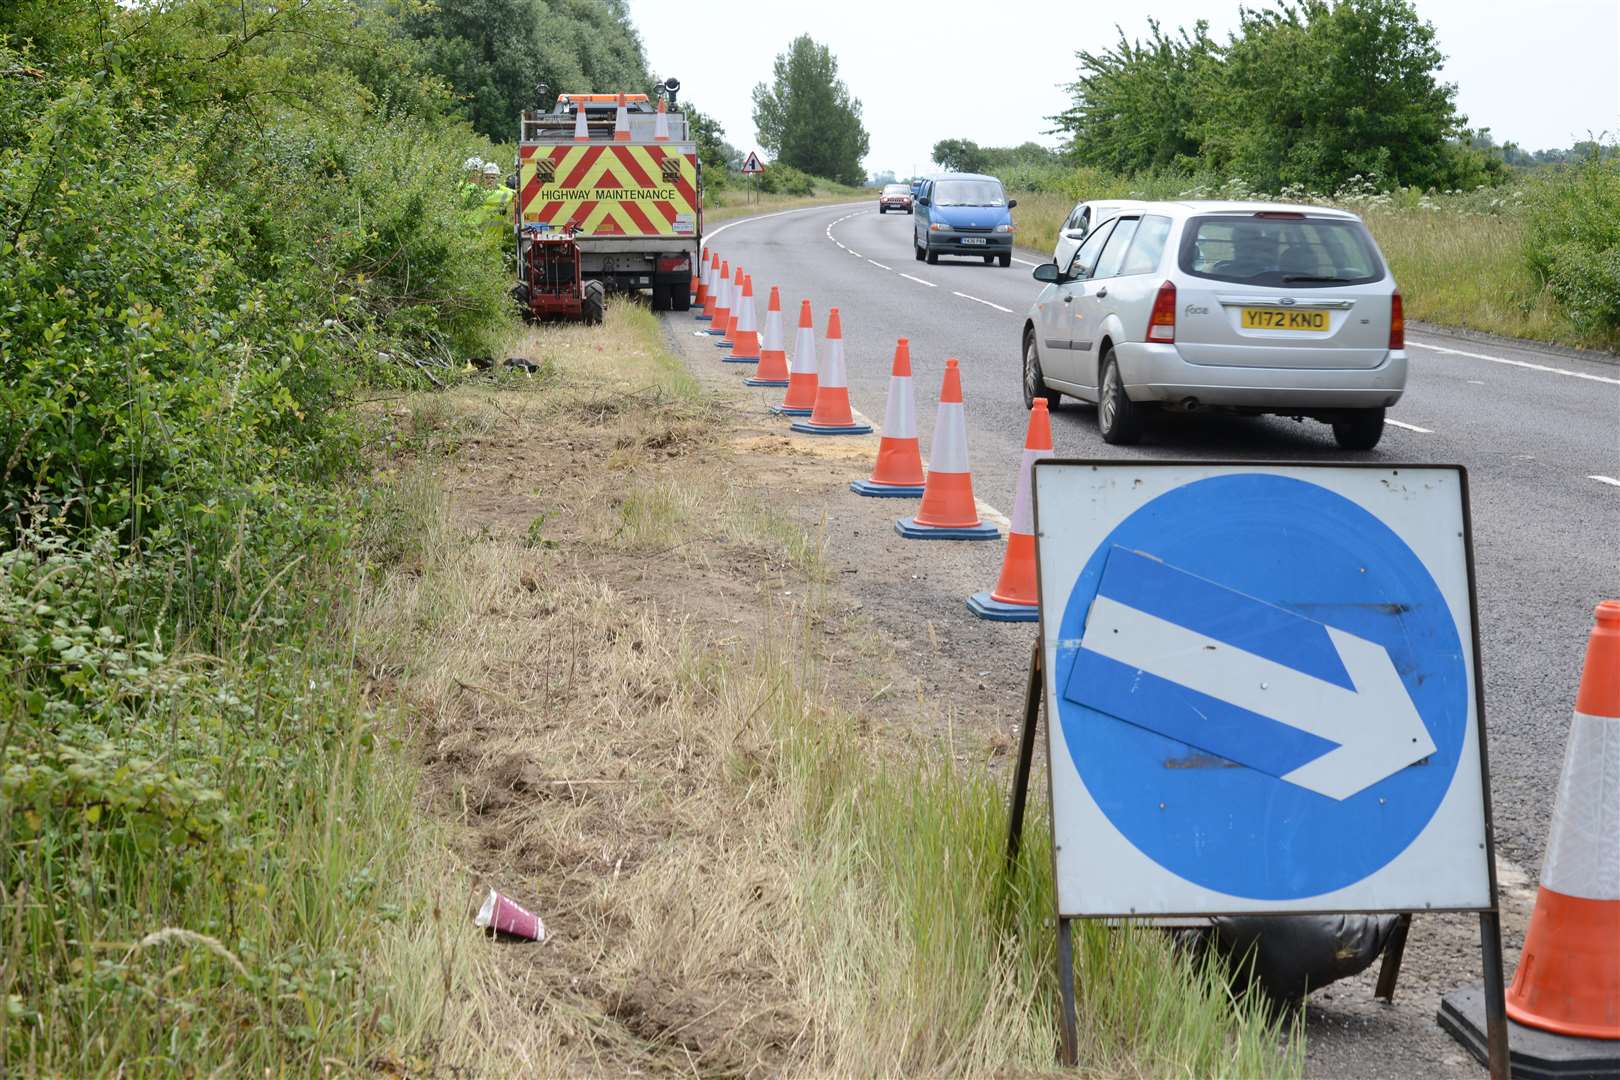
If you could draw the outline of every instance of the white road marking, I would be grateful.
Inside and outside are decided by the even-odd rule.
[[[891,267],[868,258],[866,261],[879,268],[886,271],[892,271]]]
[[[1430,434],[1433,430],[1391,419],[1386,418],[1385,423],[1392,426],[1418,433]]]
[[[1597,474],[1588,475],[1588,478],[1611,486],[1620,487],[1620,479]]]
[[[1013,313],[1011,309],[1007,308],[995,303],[973,296],[956,291],[953,291],[953,295],[990,307],[1005,313]]]
[[[1478,359],[1501,364],[1620,386],[1620,379],[1546,365],[1494,356],[1486,354],[1437,346],[1411,341],[1407,341],[1409,346],[1446,354]]]
[[[734,219],[721,225],[703,236],[703,242],[706,244],[721,233],[736,225],[788,215],[806,213],[828,209],[827,205],[816,205]]]
[[[858,258],[864,258],[864,256],[860,253],[851,248],[846,248],[849,254]]]
[[[930,282],[903,272],[901,272],[899,276],[920,284],[930,287],[937,287],[936,283]]]
[[[1041,265],[1041,264],[1022,259],[1015,256],[1012,259],[1012,261],[1031,267]]]
[[[976,510],[981,518],[989,521],[996,525],[1005,533],[1011,533],[1011,523],[1009,518],[984,501],[976,498],[975,503]]]

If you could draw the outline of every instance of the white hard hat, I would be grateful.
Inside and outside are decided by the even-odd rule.
[[[485,162],[479,157],[473,156],[466,159],[463,164],[464,171],[477,171],[483,168]]]
[[[499,176],[501,171],[499,166],[495,163],[489,162],[483,165],[483,174],[487,176]]]

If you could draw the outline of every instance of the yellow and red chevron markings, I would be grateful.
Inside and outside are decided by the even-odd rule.
[[[698,201],[696,189],[697,163],[695,153],[681,153],[657,145],[527,144],[520,147],[519,183],[522,225],[539,224],[559,229],[571,226],[586,235],[697,235]]]

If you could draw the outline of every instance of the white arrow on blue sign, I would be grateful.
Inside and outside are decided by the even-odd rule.
[[[1115,548],[1109,555],[1070,677],[1066,697],[1328,797],[1343,800],[1434,752],[1435,747],[1386,650],[1378,644],[1184,572],[1144,554]],[[1277,722],[1314,738],[1310,759],[1298,764],[1268,731]],[[1109,678],[1112,664],[1130,670],[1130,679]]]

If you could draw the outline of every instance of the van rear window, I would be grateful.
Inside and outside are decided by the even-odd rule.
[[[1191,275],[1239,284],[1309,288],[1373,282],[1384,278],[1384,267],[1369,235],[1360,221],[1340,218],[1220,215],[1192,218],[1184,230],[1179,259],[1180,270]]]

